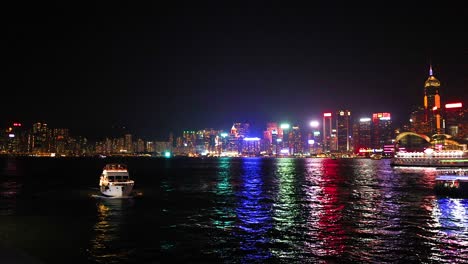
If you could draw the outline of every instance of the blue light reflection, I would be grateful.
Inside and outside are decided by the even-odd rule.
[[[264,203],[265,195],[263,188],[264,183],[262,179],[261,167],[262,163],[262,159],[258,158],[246,158],[242,160],[241,190],[238,194],[239,198],[238,206],[236,210],[238,221],[238,231],[237,235],[240,239],[240,248],[243,254],[242,263],[247,263],[258,262],[270,258],[269,245],[269,241],[267,233],[271,228],[271,218],[269,204]]]

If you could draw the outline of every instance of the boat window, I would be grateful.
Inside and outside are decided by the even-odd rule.
[[[115,176],[108,176],[109,181],[111,181],[111,182],[115,180],[114,177]]]
[[[121,181],[122,177],[120,176],[115,176],[116,180],[117,181]]]

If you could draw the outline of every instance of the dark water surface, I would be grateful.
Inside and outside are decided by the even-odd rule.
[[[468,263],[468,199],[438,197],[433,192],[435,173],[434,168],[405,168],[391,167],[388,160],[352,159],[270,159],[248,158],[192,159],[170,159],[138,158],[124,159],[99,159],[1,158],[0,166],[0,253],[10,252],[44,263],[278,263]],[[131,177],[135,179],[135,190],[142,195],[131,199],[95,199],[100,173],[106,162],[124,161],[128,165]]]

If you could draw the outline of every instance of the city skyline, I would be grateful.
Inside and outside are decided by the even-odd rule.
[[[171,132],[202,128],[229,129],[233,122],[248,121],[261,128],[269,121],[306,123],[310,120],[319,119],[322,112],[350,109],[355,117],[376,112],[390,112],[398,123],[406,121],[414,107],[423,105],[424,83],[428,76],[430,63],[441,84],[441,101],[446,102],[461,101],[466,104],[467,66],[466,33],[463,27],[466,7],[445,7],[391,8],[331,6],[320,5],[312,8],[290,8],[283,6],[195,6],[172,7],[142,6],[111,6],[101,3],[92,6],[50,3],[20,8],[12,3],[7,25],[8,67],[5,83],[12,83],[5,90],[0,119],[10,122],[32,123],[38,121],[47,122],[57,127],[67,127],[81,135],[104,136],[115,127],[126,127],[135,134],[147,137],[165,138]],[[432,15],[445,19],[430,19]]]

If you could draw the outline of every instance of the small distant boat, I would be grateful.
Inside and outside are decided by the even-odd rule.
[[[128,197],[132,192],[134,185],[134,181],[130,179],[126,164],[120,164],[116,163],[114,164],[106,164],[101,175],[99,185],[101,193],[105,196],[110,197]]]
[[[451,195],[460,196],[468,196],[468,168],[437,168],[436,170],[435,187],[435,191],[439,194]]]
[[[382,155],[380,154],[372,154],[371,156],[370,154],[370,159],[374,160],[378,160],[382,159]]]

